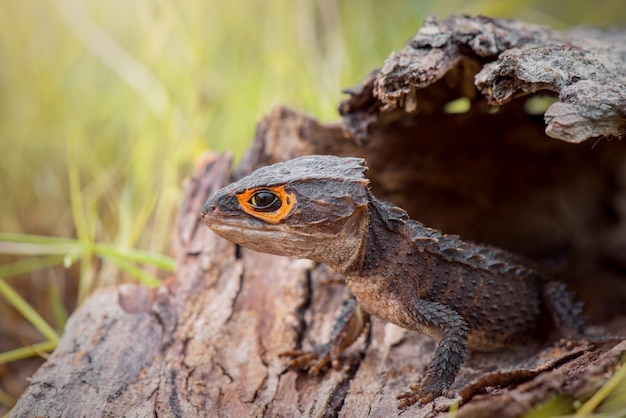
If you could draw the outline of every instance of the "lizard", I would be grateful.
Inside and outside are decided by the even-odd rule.
[[[542,318],[549,317],[564,339],[580,338],[585,321],[581,305],[563,283],[554,280],[526,258],[492,246],[461,240],[457,235],[448,235],[410,219],[406,211],[392,203],[379,201],[371,192],[365,159],[324,155],[311,155],[263,167],[218,191],[203,204],[201,216],[206,225],[218,235],[239,245],[261,252],[306,259],[325,264],[345,277],[345,284],[354,297],[342,309],[328,343],[309,351],[293,350],[283,353],[291,358],[289,366],[307,369],[314,375],[331,366],[339,367],[341,354],[364,332],[373,315],[403,328],[424,334],[436,340],[436,347],[422,379],[398,396],[398,408],[403,409],[413,404],[423,405],[442,395],[452,396],[450,389],[466,357],[468,349],[488,351],[523,342],[541,327]]]

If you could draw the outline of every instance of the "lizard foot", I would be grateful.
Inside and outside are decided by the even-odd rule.
[[[398,401],[398,409],[402,410],[414,404],[419,406],[424,405],[432,401],[436,398],[441,395],[449,396],[451,393],[448,391],[443,391],[439,389],[431,389],[429,390],[417,384],[412,384],[409,391],[404,392],[397,396]]]
[[[317,375],[330,366],[334,368],[339,368],[339,360],[331,355],[330,345],[328,343],[310,351],[300,350],[291,350],[280,353],[279,356],[291,358],[288,364],[290,368],[298,368],[304,370],[308,370],[309,374],[313,375]]]

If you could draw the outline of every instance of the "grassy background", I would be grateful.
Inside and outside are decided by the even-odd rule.
[[[622,0],[478,1],[274,0],[261,1],[173,0],[6,0],[0,5],[0,292],[0,412],[15,401],[38,361],[14,361],[33,354],[32,350],[11,351],[37,342],[41,351],[52,349],[69,313],[94,287],[113,284],[131,278],[153,284],[174,269],[169,255],[171,234],[181,197],[181,183],[204,150],[228,151],[239,157],[252,139],[256,121],[276,103],[290,104],[325,121],[336,119],[341,89],[355,84],[416,32],[427,14],[443,17],[451,13],[477,13],[521,19],[560,28],[581,24],[601,26],[625,25],[626,9]]]

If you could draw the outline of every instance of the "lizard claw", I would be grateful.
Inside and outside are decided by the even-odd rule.
[[[412,384],[409,391],[404,392],[397,396],[398,401],[398,409],[402,410],[412,405],[416,404],[419,406],[429,403],[442,393],[439,393],[432,391],[423,391],[418,384]]]
[[[291,368],[298,368],[304,370],[308,370],[309,374],[313,375],[317,375],[330,366],[337,368],[339,367],[339,360],[331,358],[330,350],[328,344],[326,344],[310,351],[302,350],[291,350],[280,353],[279,356],[284,357],[289,357],[290,359],[288,366]]]

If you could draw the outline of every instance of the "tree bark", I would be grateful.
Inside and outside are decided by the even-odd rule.
[[[228,156],[207,154],[187,184],[175,235],[176,275],[156,289],[150,291],[136,284],[99,290],[71,317],[59,346],[35,375],[12,416],[178,416],[391,416],[397,414],[395,397],[419,379],[435,345],[428,338],[374,319],[369,332],[344,354],[342,368],[314,377],[288,368],[280,352],[324,343],[349,292],[341,285],[329,283],[336,276],[325,267],[308,261],[262,254],[237,247],[211,233],[198,218],[202,204],[214,191],[259,166],[311,153],[366,157],[374,194],[405,207],[413,218],[438,229],[533,257],[577,290],[593,323],[607,332],[626,335],[626,147],[620,142],[626,130],[626,45],[614,32],[576,31],[565,34],[521,22],[453,16],[444,21],[429,18],[417,35],[356,87],[347,91],[350,97],[339,106],[344,122],[325,126],[288,108],[278,107],[259,123],[255,142],[235,173]],[[461,401],[458,417],[496,416],[516,417],[557,393],[584,401],[612,375],[626,351],[626,342],[560,344],[551,338],[525,346],[490,354],[472,353],[455,382],[456,399],[438,398],[432,405],[410,407],[403,416],[444,416],[451,403]],[[540,117],[528,111],[527,99],[539,94],[549,94],[557,100],[545,112],[546,129]],[[462,113],[447,112],[447,104],[461,97],[469,99],[469,109]]]

